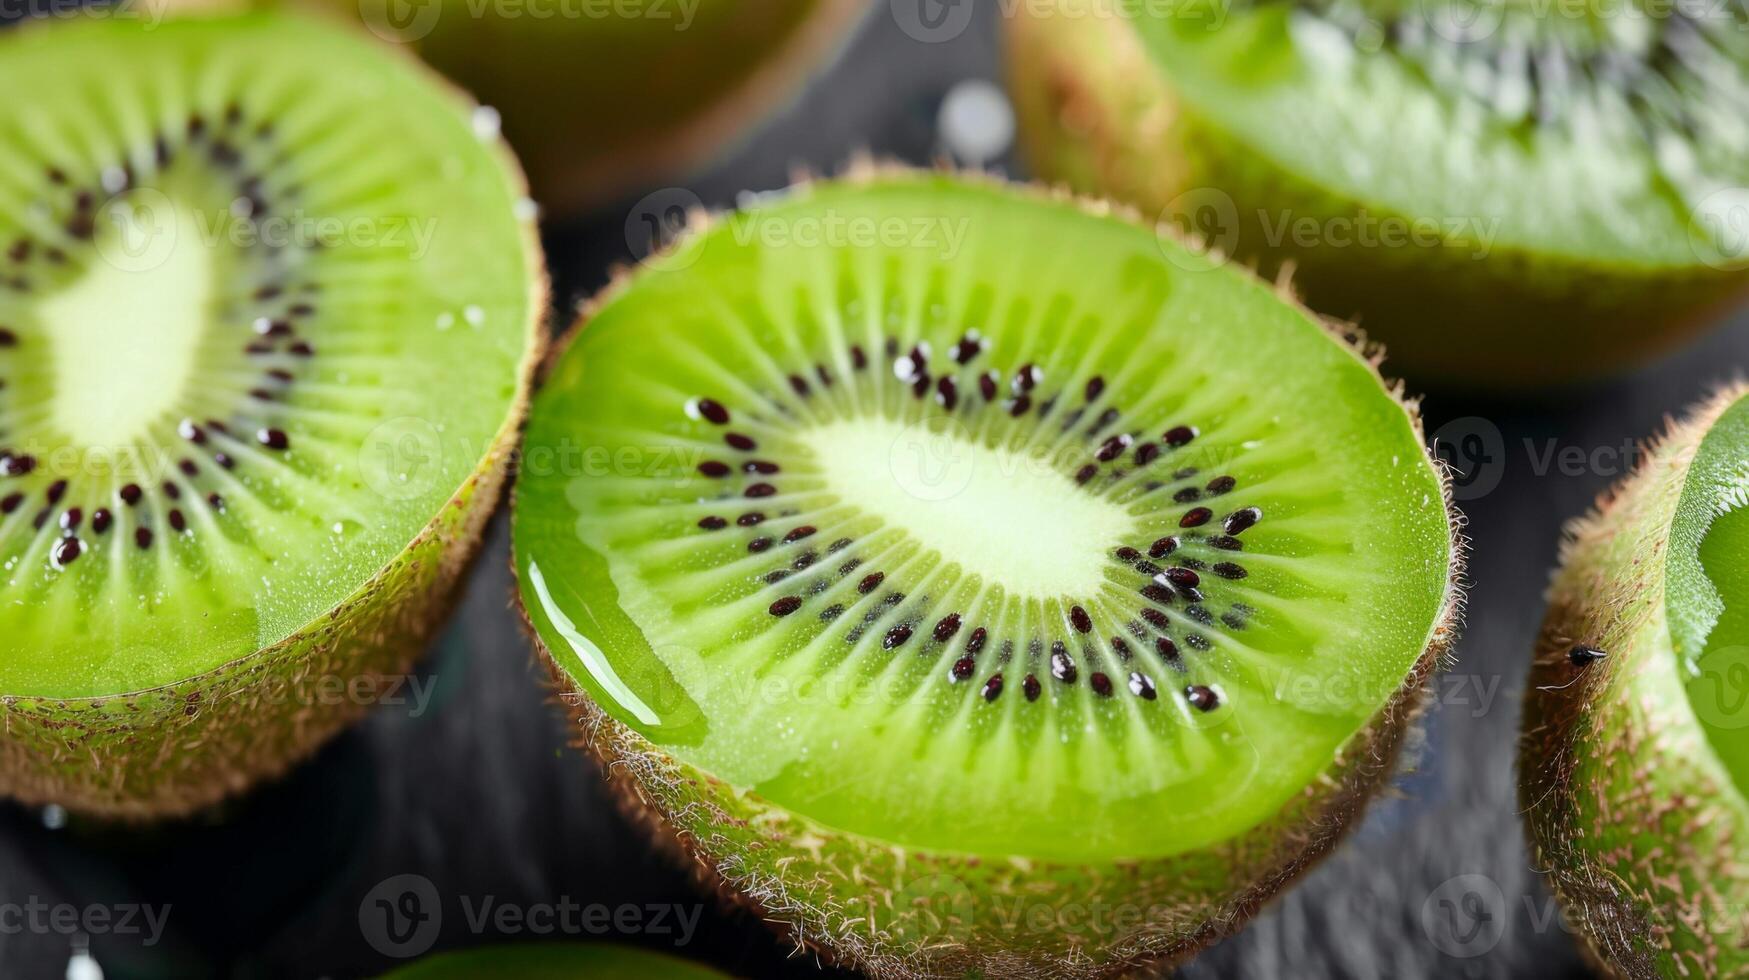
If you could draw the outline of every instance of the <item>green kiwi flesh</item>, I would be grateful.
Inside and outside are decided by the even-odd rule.
[[[512,527],[524,611],[602,753],[717,881],[815,944],[876,974],[1091,974],[1191,948],[1232,923],[1328,846],[1390,760],[1418,683],[1449,631],[1454,595],[1453,521],[1414,417],[1365,359],[1277,291],[1140,225],[1070,200],[948,176],[872,172],[765,201],[708,227],[609,290],[552,368],[531,418]],[[1005,902],[1055,909],[1086,903],[1120,919],[1004,929]]]
[[[1543,868],[1592,952],[1617,975],[1636,977],[1737,976],[1749,969],[1749,869],[1741,843],[1749,837],[1749,755],[1743,674],[1749,661],[1749,522],[1749,390],[1739,385],[1698,405],[1647,453],[1644,464],[1589,516],[1573,526],[1553,587],[1526,704],[1521,752],[1521,798],[1539,868]]]
[[[262,15],[169,21],[149,28],[128,19],[34,23],[0,37],[0,86],[37,94],[0,109],[7,158],[0,188],[0,634],[7,638],[0,678],[6,724],[0,740],[0,791],[30,800],[132,816],[186,811],[284,767],[362,707],[372,686],[351,681],[401,671],[441,618],[445,598],[495,499],[539,347],[544,275],[516,166],[500,143],[476,136],[468,105],[413,61],[304,18]]]
[[[1139,13],[1104,0],[1061,0],[1028,7],[1007,23],[1011,78],[1029,157],[1041,175],[1132,201],[1146,212],[1191,226],[1222,249],[1270,270],[1290,263],[1310,305],[1333,316],[1352,317],[1390,349],[1393,369],[1440,382],[1501,387],[1539,386],[1623,368],[1668,347],[1744,288],[1749,259],[1740,230],[1749,173],[1749,125],[1735,108],[1749,98],[1749,15],[1736,3],[1701,11],[1625,7],[1609,18],[1507,4],[1252,0],[1232,7],[1187,0]]]
[[[405,40],[422,58],[501,113],[505,133],[528,172],[536,199],[551,213],[572,213],[653,181],[678,177],[707,162],[783,99],[840,44],[869,6],[866,0],[621,0],[611,4],[493,4],[482,9],[477,0],[444,0],[424,5],[409,22],[396,17],[393,0],[300,0],[362,19],[371,30],[390,40]]]
[[[679,958],[625,946],[550,943],[480,948],[431,956],[387,974],[381,980],[586,980],[724,980],[725,974]]]

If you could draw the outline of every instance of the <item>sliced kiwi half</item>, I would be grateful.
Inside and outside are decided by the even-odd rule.
[[[1740,4],[1526,4],[1473,0],[1362,3],[1351,0],[1178,0],[1140,7],[1108,0],[1059,0],[1027,6],[1007,21],[1011,77],[1031,163],[1044,176],[1133,201],[1146,212],[1193,227],[1214,247],[1270,270],[1289,264],[1313,308],[1358,322],[1390,348],[1392,369],[1439,382],[1533,388],[1626,367],[1674,343],[1749,283],[1749,125],[1738,108],[1749,102],[1749,12]]]
[[[1189,950],[1227,929],[1328,848],[1386,769],[1454,613],[1454,522],[1413,413],[1362,356],[1275,289],[1102,208],[996,183],[868,168],[848,179],[803,187],[706,226],[608,291],[553,365],[532,417],[512,529],[522,605],[595,750],[626,778],[618,784],[723,887],[809,943],[875,974],[1081,975]]]
[[[527,170],[536,198],[550,214],[569,215],[655,181],[675,179],[709,162],[799,87],[840,45],[871,5],[869,0],[627,0],[602,3],[572,0],[433,0],[408,9],[400,0],[175,0],[190,5],[232,3],[304,6],[360,22],[383,41],[408,47],[502,115],[504,131]]]
[[[524,945],[487,947],[434,955],[388,973],[381,980],[586,980],[725,980],[725,975],[702,965],[671,956],[627,946],[556,943],[533,943]]]
[[[0,624],[8,655],[0,659],[0,791],[28,800],[126,816],[184,812],[286,766],[381,693],[428,637],[495,501],[541,347],[544,274],[519,172],[501,142],[477,137],[468,104],[415,62],[303,18],[265,15],[162,22],[83,19],[31,24],[0,36],[0,87],[35,94],[0,107],[0,290]]]
[[[1570,532],[1561,569],[1554,581],[1526,704],[1521,752],[1521,797],[1537,858],[1590,950],[1614,974],[1633,977],[1738,976],[1749,970],[1749,869],[1743,846],[1749,835],[1749,488],[1749,388],[1738,384],[1701,403],[1646,453],[1643,464]]]

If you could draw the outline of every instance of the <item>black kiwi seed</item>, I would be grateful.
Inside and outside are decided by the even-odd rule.
[[[1119,548],[1115,551],[1115,555],[1118,559],[1127,563],[1133,562],[1140,558],[1140,552],[1131,547],[1125,546]]]
[[[757,445],[753,438],[737,433],[726,433],[724,440],[731,447],[743,451],[753,451]]]
[[[975,663],[972,657],[961,657],[953,663],[950,669],[950,678],[955,682],[967,679],[972,675],[975,669]]]
[[[162,485],[162,489],[166,496],[173,500],[180,499],[181,495],[180,487],[171,481],[165,481]]]
[[[1194,487],[1186,487],[1175,492],[1173,496],[1174,501],[1178,503],[1193,503],[1201,499],[1201,491]]]
[[[955,635],[961,626],[961,616],[957,613],[952,613],[938,621],[934,627],[932,635],[937,642],[945,642]]]
[[[263,446],[270,449],[281,451],[289,449],[289,438],[285,432],[276,428],[267,428],[257,432],[257,441]]]
[[[1204,685],[1190,685],[1185,688],[1184,694],[1186,699],[1192,706],[1205,713],[1213,710],[1219,706],[1220,698],[1215,691]]]
[[[1164,604],[1170,604],[1174,597],[1173,592],[1165,585],[1155,581],[1143,586],[1140,591],[1143,596],[1157,603]]]
[[[1571,664],[1576,667],[1584,667],[1599,660],[1604,659],[1607,655],[1605,651],[1589,645],[1576,645],[1568,652],[1568,658]]]
[[[877,571],[866,576],[860,581],[857,588],[860,594],[868,594],[878,587],[884,579],[884,573]]]
[[[802,603],[801,598],[796,596],[785,596],[771,603],[767,610],[771,615],[777,617],[785,617],[799,609]]]
[[[113,524],[113,516],[107,508],[99,508],[92,515],[91,527],[94,533],[101,535],[106,533]]]
[[[1066,684],[1073,684],[1078,676],[1078,669],[1061,644],[1057,643],[1052,653],[1050,660],[1051,673],[1054,678]]]
[[[987,401],[994,401],[998,391],[998,376],[994,370],[981,374],[978,381],[980,394]]]
[[[78,558],[82,552],[82,546],[79,539],[70,537],[62,540],[54,551],[54,560],[57,565],[65,567]]]
[[[901,646],[909,640],[913,634],[913,628],[909,625],[902,624],[891,629],[884,635],[882,643],[883,649],[890,650]]]
[[[1139,610],[1139,615],[1150,624],[1158,629],[1165,630],[1169,624],[1168,618],[1157,609],[1150,607]]]
[[[805,398],[811,394],[811,389],[806,379],[799,375],[795,374],[790,374],[787,379],[793,391],[799,396]]]
[[[1166,569],[1164,574],[1174,586],[1183,587],[1194,587],[1200,584],[1200,577],[1193,571],[1187,568],[1175,567]]]
[[[1215,574],[1225,579],[1236,580],[1245,578],[1248,573],[1244,567],[1232,562],[1216,562],[1210,570]]]
[[[1161,558],[1172,553],[1178,547],[1179,543],[1177,537],[1167,536],[1158,539],[1151,544],[1148,552],[1151,558]]]
[[[14,455],[9,453],[0,452],[0,477],[12,477],[25,475],[33,471],[36,466],[35,458],[27,454]]]
[[[75,507],[69,509],[62,514],[59,524],[63,531],[73,532],[78,529],[83,519],[83,511],[79,508]]]
[[[1070,623],[1077,632],[1085,634],[1091,632],[1092,624],[1090,617],[1086,610],[1081,605],[1074,605],[1070,612]]]
[[[699,398],[695,404],[699,414],[707,420],[718,425],[726,424],[730,420],[730,415],[727,409],[715,400],[708,398]]]
[[[1161,636],[1156,638],[1155,643],[1156,652],[1168,662],[1176,662],[1180,656],[1177,646],[1169,637]]]
[[[1090,684],[1095,693],[1101,696],[1110,697],[1113,692],[1113,686],[1109,677],[1101,672],[1094,672],[1090,678]]]
[[[1263,517],[1260,509],[1254,506],[1243,508],[1228,515],[1223,522],[1223,528],[1227,535],[1237,535],[1256,524]]]
[[[1161,436],[1170,448],[1177,448],[1189,443],[1198,436],[1198,431],[1195,427],[1187,425],[1179,425],[1165,431]]]
[[[1086,464],[1079,469],[1075,475],[1076,482],[1083,485],[1090,481],[1097,474],[1098,470],[1097,466],[1093,464]]]
[[[140,527],[136,529],[135,536],[136,546],[142,550],[149,549],[153,542],[153,534],[148,528]]]
[[[1148,442],[1138,447],[1135,453],[1135,461],[1138,466],[1146,466],[1159,456],[1160,448],[1156,443]]]
[[[1115,459],[1125,451],[1132,441],[1132,437],[1127,434],[1117,434],[1106,439],[1095,453],[1095,458],[1102,462],[1108,462]]]
[[[948,412],[953,412],[957,405],[957,385],[952,377],[942,377],[937,384],[937,401]]]
[[[736,522],[739,526],[746,527],[750,527],[755,526],[764,521],[765,516],[762,512],[753,511],[742,514],[738,517]]]
[[[18,492],[14,492],[0,500],[0,513],[9,514],[15,512],[24,501],[24,494]]]
[[[131,483],[122,487],[119,492],[119,496],[124,503],[130,506],[137,505],[142,498],[143,492],[141,488],[136,484]]]
[[[743,463],[743,471],[749,473],[755,473],[767,475],[774,474],[780,471],[779,465],[773,462],[761,460],[751,460]]]
[[[68,481],[63,479],[56,481],[50,485],[47,491],[47,497],[48,503],[52,505],[58,504],[65,494],[68,488]]]
[[[172,508],[169,512],[168,517],[169,523],[173,530],[179,533],[185,532],[187,525],[186,519],[180,509]]]
[[[1196,507],[1185,513],[1180,520],[1180,526],[1186,528],[1197,527],[1207,523],[1213,516],[1212,511],[1205,507]]]
[[[1223,475],[1215,478],[1206,485],[1207,492],[1214,495],[1222,495],[1234,489],[1237,481],[1232,477]]]
[[[793,543],[811,536],[817,532],[816,528],[810,525],[802,525],[793,529],[786,534],[783,539],[784,543]]]
[[[18,338],[16,333],[9,328],[0,327],[0,348],[9,348],[18,346]]]
[[[976,654],[981,651],[985,644],[988,636],[987,631],[983,626],[974,629],[968,638],[965,649],[970,654]]]
[[[697,470],[705,476],[712,478],[722,478],[727,476],[731,471],[730,467],[721,461],[711,460],[704,460],[698,464]]]
[[[705,530],[718,530],[724,528],[727,524],[726,520],[721,517],[712,515],[702,518],[698,523],[698,527]]]
[[[1036,701],[1042,691],[1042,686],[1037,679],[1035,675],[1028,673],[1024,679],[1023,684],[1023,692],[1026,698],[1029,702]]]
[[[1084,397],[1086,402],[1091,402],[1097,399],[1104,389],[1105,383],[1102,377],[1098,376],[1094,376],[1087,381],[1084,391]]]
[[[1132,672],[1128,679],[1128,684],[1132,693],[1146,700],[1155,700],[1158,694],[1152,679],[1139,672]]]
[[[1237,551],[1243,550],[1243,542],[1237,538],[1226,535],[1218,535],[1207,538],[1207,543],[1212,547],[1220,550]]]
[[[768,483],[755,483],[746,488],[744,495],[749,498],[756,499],[768,497],[773,495],[777,492],[775,487]]]
[[[1127,642],[1120,637],[1116,636],[1111,636],[1110,641],[1113,650],[1120,660],[1128,660],[1132,655],[1131,650]]]
[[[1001,694],[1003,687],[1002,673],[996,673],[986,680],[981,692],[982,696],[987,702],[993,702]]]
[[[770,548],[772,544],[772,539],[768,537],[759,537],[749,542],[747,547],[749,552],[756,553],[762,552]]]

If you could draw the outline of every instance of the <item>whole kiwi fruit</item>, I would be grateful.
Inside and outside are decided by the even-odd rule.
[[[983,180],[863,167],[711,222],[606,290],[553,363],[532,415],[514,506],[513,539],[522,605],[587,746],[605,762],[624,801],[709,882],[822,953],[877,976],[1105,976],[1153,959],[1182,957],[1225,933],[1330,849],[1389,770],[1428,673],[1451,638],[1459,549],[1440,471],[1429,461],[1415,414],[1369,359],[1279,291],[1103,206]]]
[[[438,625],[498,497],[544,339],[545,273],[521,175],[502,141],[478,135],[471,104],[411,59],[309,18],[264,14],[150,22],[122,17],[32,22],[0,35],[0,86],[33,95],[0,105],[0,128],[13,159],[0,189],[0,597],[0,794],[106,815],[141,817],[186,813],[283,770],[397,685]]]
[[[1571,529],[1554,583],[1525,706],[1520,760],[1521,798],[1536,859],[1593,957],[1612,975],[1631,977],[1741,976],[1749,968],[1749,869],[1743,846],[1749,838],[1749,743],[1742,737],[1749,718],[1749,543],[1749,388],[1737,383],[1700,402],[1645,452],[1640,466]]]
[[[1176,0],[1139,6],[1111,0],[1054,0],[1021,6],[1005,21],[1010,80],[1028,159],[1040,176],[1135,203],[1144,213],[1194,229],[1209,245],[1271,274],[1287,267],[1314,310],[1356,320],[1391,353],[1390,369],[1427,383],[1523,391],[1621,370],[1666,350],[1704,325],[1744,290],[1749,257],[1749,62],[1749,15],[1741,5],[1531,5],[1474,0],[1368,3],[1345,0]]]

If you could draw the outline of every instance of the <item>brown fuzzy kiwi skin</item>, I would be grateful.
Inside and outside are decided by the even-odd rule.
[[[726,902],[749,910],[804,950],[883,980],[941,977],[1073,978],[1117,976],[1147,965],[1179,962],[1240,928],[1266,902],[1329,853],[1393,771],[1404,740],[1425,702],[1429,678],[1451,647],[1461,617],[1464,540],[1444,467],[1430,457],[1440,473],[1452,529],[1451,575],[1441,616],[1403,685],[1367,726],[1342,747],[1330,769],[1273,819],[1238,838],[1188,854],[1091,866],[918,850],[833,829],[783,808],[678,760],[605,712],[570,677],[541,639],[517,588],[516,605],[580,745],[601,765],[621,809]],[[554,349],[553,361],[586,329],[593,313],[625,287],[635,273],[621,270]],[[1090,212],[1138,221],[1124,206],[1028,187],[1041,198],[1074,201]],[[1381,357],[1347,326],[1318,320],[1375,370]],[[844,180],[873,180],[902,169],[859,160]],[[1381,379],[1381,387],[1391,393],[1420,432],[1418,408]],[[697,214],[688,233],[708,227],[711,217]],[[1294,301],[1284,280],[1276,289],[1285,300]]]
[[[1692,268],[1620,268],[1480,244],[1344,247],[1319,241],[1300,245],[1278,228],[1284,217],[1315,220],[1320,228],[1361,218],[1411,220],[1315,186],[1274,165],[1178,97],[1153,63],[1126,17],[1110,9],[1115,0],[1054,0],[1024,5],[1005,21],[1005,45],[1023,152],[1036,175],[1079,191],[1115,197],[1163,220],[1194,222],[1203,208],[1218,207],[1227,250],[1266,271],[1290,264],[1310,307],[1330,315],[1355,318],[1390,349],[1392,369],[1420,381],[1519,392],[1616,372],[1655,356],[1698,332],[1749,290],[1749,269],[1713,270],[1697,260]]]
[[[77,813],[129,821],[186,816],[289,770],[395,688],[446,620],[507,479],[527,414],[534,374],[548,347],[548,277],[536,227],[524,221],[521,243],[529,274],[525,353],[517,369],[517,391],[504,422],[468,478],[402,552],[349,597],[284,640],[206,673],[162,687],[97,698],[60,699],[0,694],[0,794],[30,805],[57,804]],[[501,140],[494,148],[511,179],[513,196],[526,192],[519,164]],[[428,70],[429,82],[453,93],[462,120],[472,101]]]
[[[1664,568],[1673,517],[1696,449],[1721,412],[1749,392],[1740,382],[1714,395],[1668,429],[1634,473],[1568,529],[1561,568],[1553,580],[1528,689],[1520,748],[1520,800],[1534,857],[1594,960],[1610,975],[1635,978],[1743,975],[1749,965],[1749,815],[1728,771],[1715,756],[1683,684],[1666,622]],[[1604,650],[1605,658],[1579,668],[1568,656],[1577,643]]]

